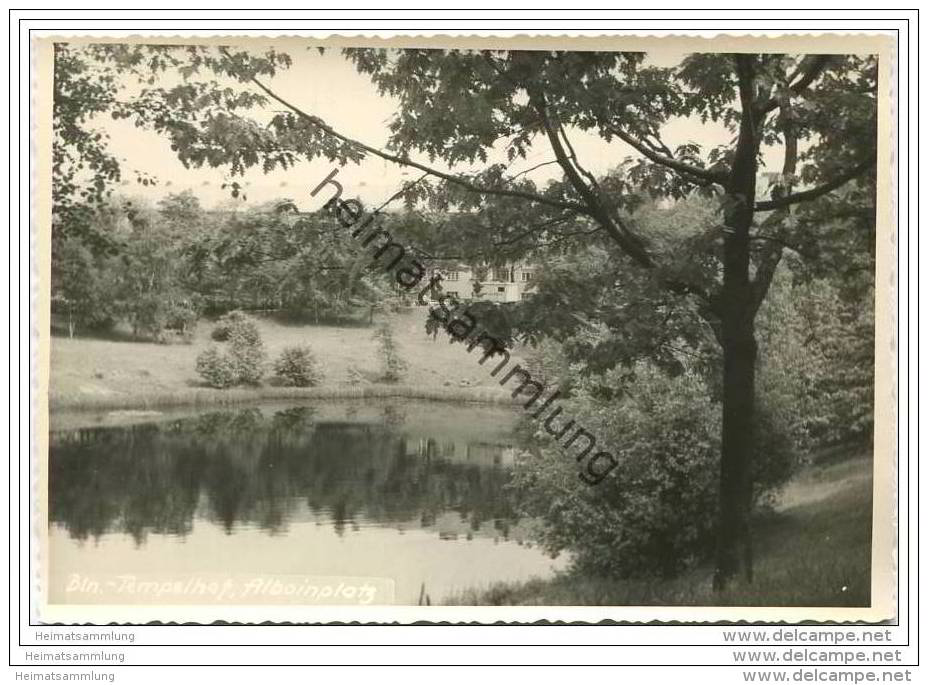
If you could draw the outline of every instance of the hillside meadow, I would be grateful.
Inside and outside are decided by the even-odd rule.
[[[292,323],[268,316],[254,316],[270,360],[275,359],[286,346],[308,345],[314,350],[324,378],[316,388],[275,388],[269,372],[260,387],[219,390],[208,389],[196,373],[196,356],[213,343],[210,337],[213,321],[202,319],[190,343],[166,344],[136,340],[120,327],[103,337],[77,336],[70,338],[61,332],[51,337],[51,407],[126,408],[182,404],[201,404],[289,397],[400,396],[502,402],[511,399],[490,374],[490,365],[480,365],[478,353],[469,354],[463,345],[449,343],[446,336],[434,338],[426,334],[424,324],[426,309],[413,308],[382,317],[390,322],[407,368],[398,383],[382,382],[381,359],[373,335],[374,327],[366,323],[318,324]]]

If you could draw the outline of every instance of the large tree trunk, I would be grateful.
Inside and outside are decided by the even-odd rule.
[[[748,581],[752,578],[749,525],[753,494],[753,478],[755,375],[757,348],[754,334],[755,302],[750,276],[749,227],[753,213],[737,206],[726,218],[731,231],[725,237],[723,286],[720,313],[720,338],[723,354],[722,405],[722,442],[720,463],[715,588],[722,591],[741,568],[739,557],[743,556],[746,562],[744,571]]]
[[[753,496],[753,479],[755,367],[757,352],[752,323],[732,321],[728,326],[723,321],[723,409],[716,561],[714,585],[717,590],[723,590],[730,580],[742,570],[741,562],[743,558],[745,576],[749,582],[753,576],[750,528],[750,519]]]
[[[757,156],[760,140],[754,105],[754,57],[738,54],[735,59],[742,110],[738,141],[726,189],[722,292],[718,310],[720,326],[719,336],[723,351],[723,417],[719,485],[716,568],[713,584],[716,590],[723,590],[740,569],[740,554],[746,559],[746,577],[751,580],[749,520],[752,500],[752,460],[754,445],[754,382],[757,351],[754,335],[755,296],[750,275],[750,230],[753,220],[756,188]]]

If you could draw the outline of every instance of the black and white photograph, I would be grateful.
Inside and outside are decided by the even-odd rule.
[[[594,620],[731,618],[881,620],[895,617],[895,450],[889,310],[895,227],[890,215],[889,41],[876,36],[752,38],[277,38],[42,37],[35,75],[41,208],[37,218],[40,362],[39,573],[43,616],[55,621],[370,620]]]

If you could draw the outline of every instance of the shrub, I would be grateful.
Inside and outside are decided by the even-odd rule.
[[[286,347],[274,363],[274,372],[281,380],[283,385],[289,386],[304,387],[317,385],[323,377],[318,369],[316,358],[309,346]]]
[[[613,453],[618,464],[608,477],[593,487],[577,478],[582,466],[549,441],[536,452],[520,456],[514,476],[523,514],[543,519],[542,542],[551,552],[571,550],[576,568],[599,575],[618,577],[659,574],[668,578],[711,556],[714,546],[720,447],[721,406],[711,399],[704,380],[690,371],[673,378],[642,362],[631,369],[615,369],[601,376],[579,382],[575,400],[565,404],[564,410],[554,423],[555,430],[572,419],[597,439],[596,449]],[[755,500],[763,499],[789,476],[791,454],[778,448],[778,442],[767,436],[764,449],[757,450]],[[610,400],[597,399],[594,384],[605,384],[617,389]],[[769,424],[765,432],[778,433]]]
[[[800,285],[791,283],[792,276],[788,271],[781,269],[758,316],[758,341],[760,350],[757,379],[758,393],[763,402],[787,421],[798,445],[808,452],[833,445],[851,443],[872,444],[874,397],[874,314],[872,297],[865,297],[859,302],[844,302],[834,285],[823,279]]]
[[[374,338],[378,342],[382,365],[382,373],[381,380],[392,383],[400,380],[407,369],[407,364],[400,355],[398,346],[394,338],[392,329],[389,324],[385,323],[378,327],[374,334]]]
[[[223,353],[215,347],[210,347],[197,357],[197,371],[211,387],[225,388],[240,384],[257,385],[263,376],[266,357],[263,343],[256,325],[251,320],[241,320],[230,326],[227,351]]]
[[[221,389],[231,387],[237,383],[237,378],[235,366],[229,355],[224,354],[214,346],[210,346],[199,355],[196,360],[196,371],[206,382],[209,386]]]
[[[216,324],[211,333],[212,339],[218,342],[224,342],[228,341],[233,328],[249,323],[252,320],[243,312],[236,309],[225,314],[218,319]]]
[[[248,321],[244,324],[233,326],[229,338],[229,353],[239,383],[250,385],[257,385],[263,376],[266,357],[264,347],[257,329],[253,322]]]

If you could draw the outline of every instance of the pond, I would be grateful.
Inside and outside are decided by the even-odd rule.
[[[170,600],[237,603],[268,601],[318,603],[437,603],[456,593],[496,583],[548,576],[566,564],[565,558],[552,559],[531,542],[531,522],[516,518],[511,493],[506,487],[519,443],[515,430],[516,415],[506,408],[444,403],[333,403],[254,407],[143,416],[116,412],[96,418],[53,416],[49,460],[49,602],[54,603],[166,603]]]

